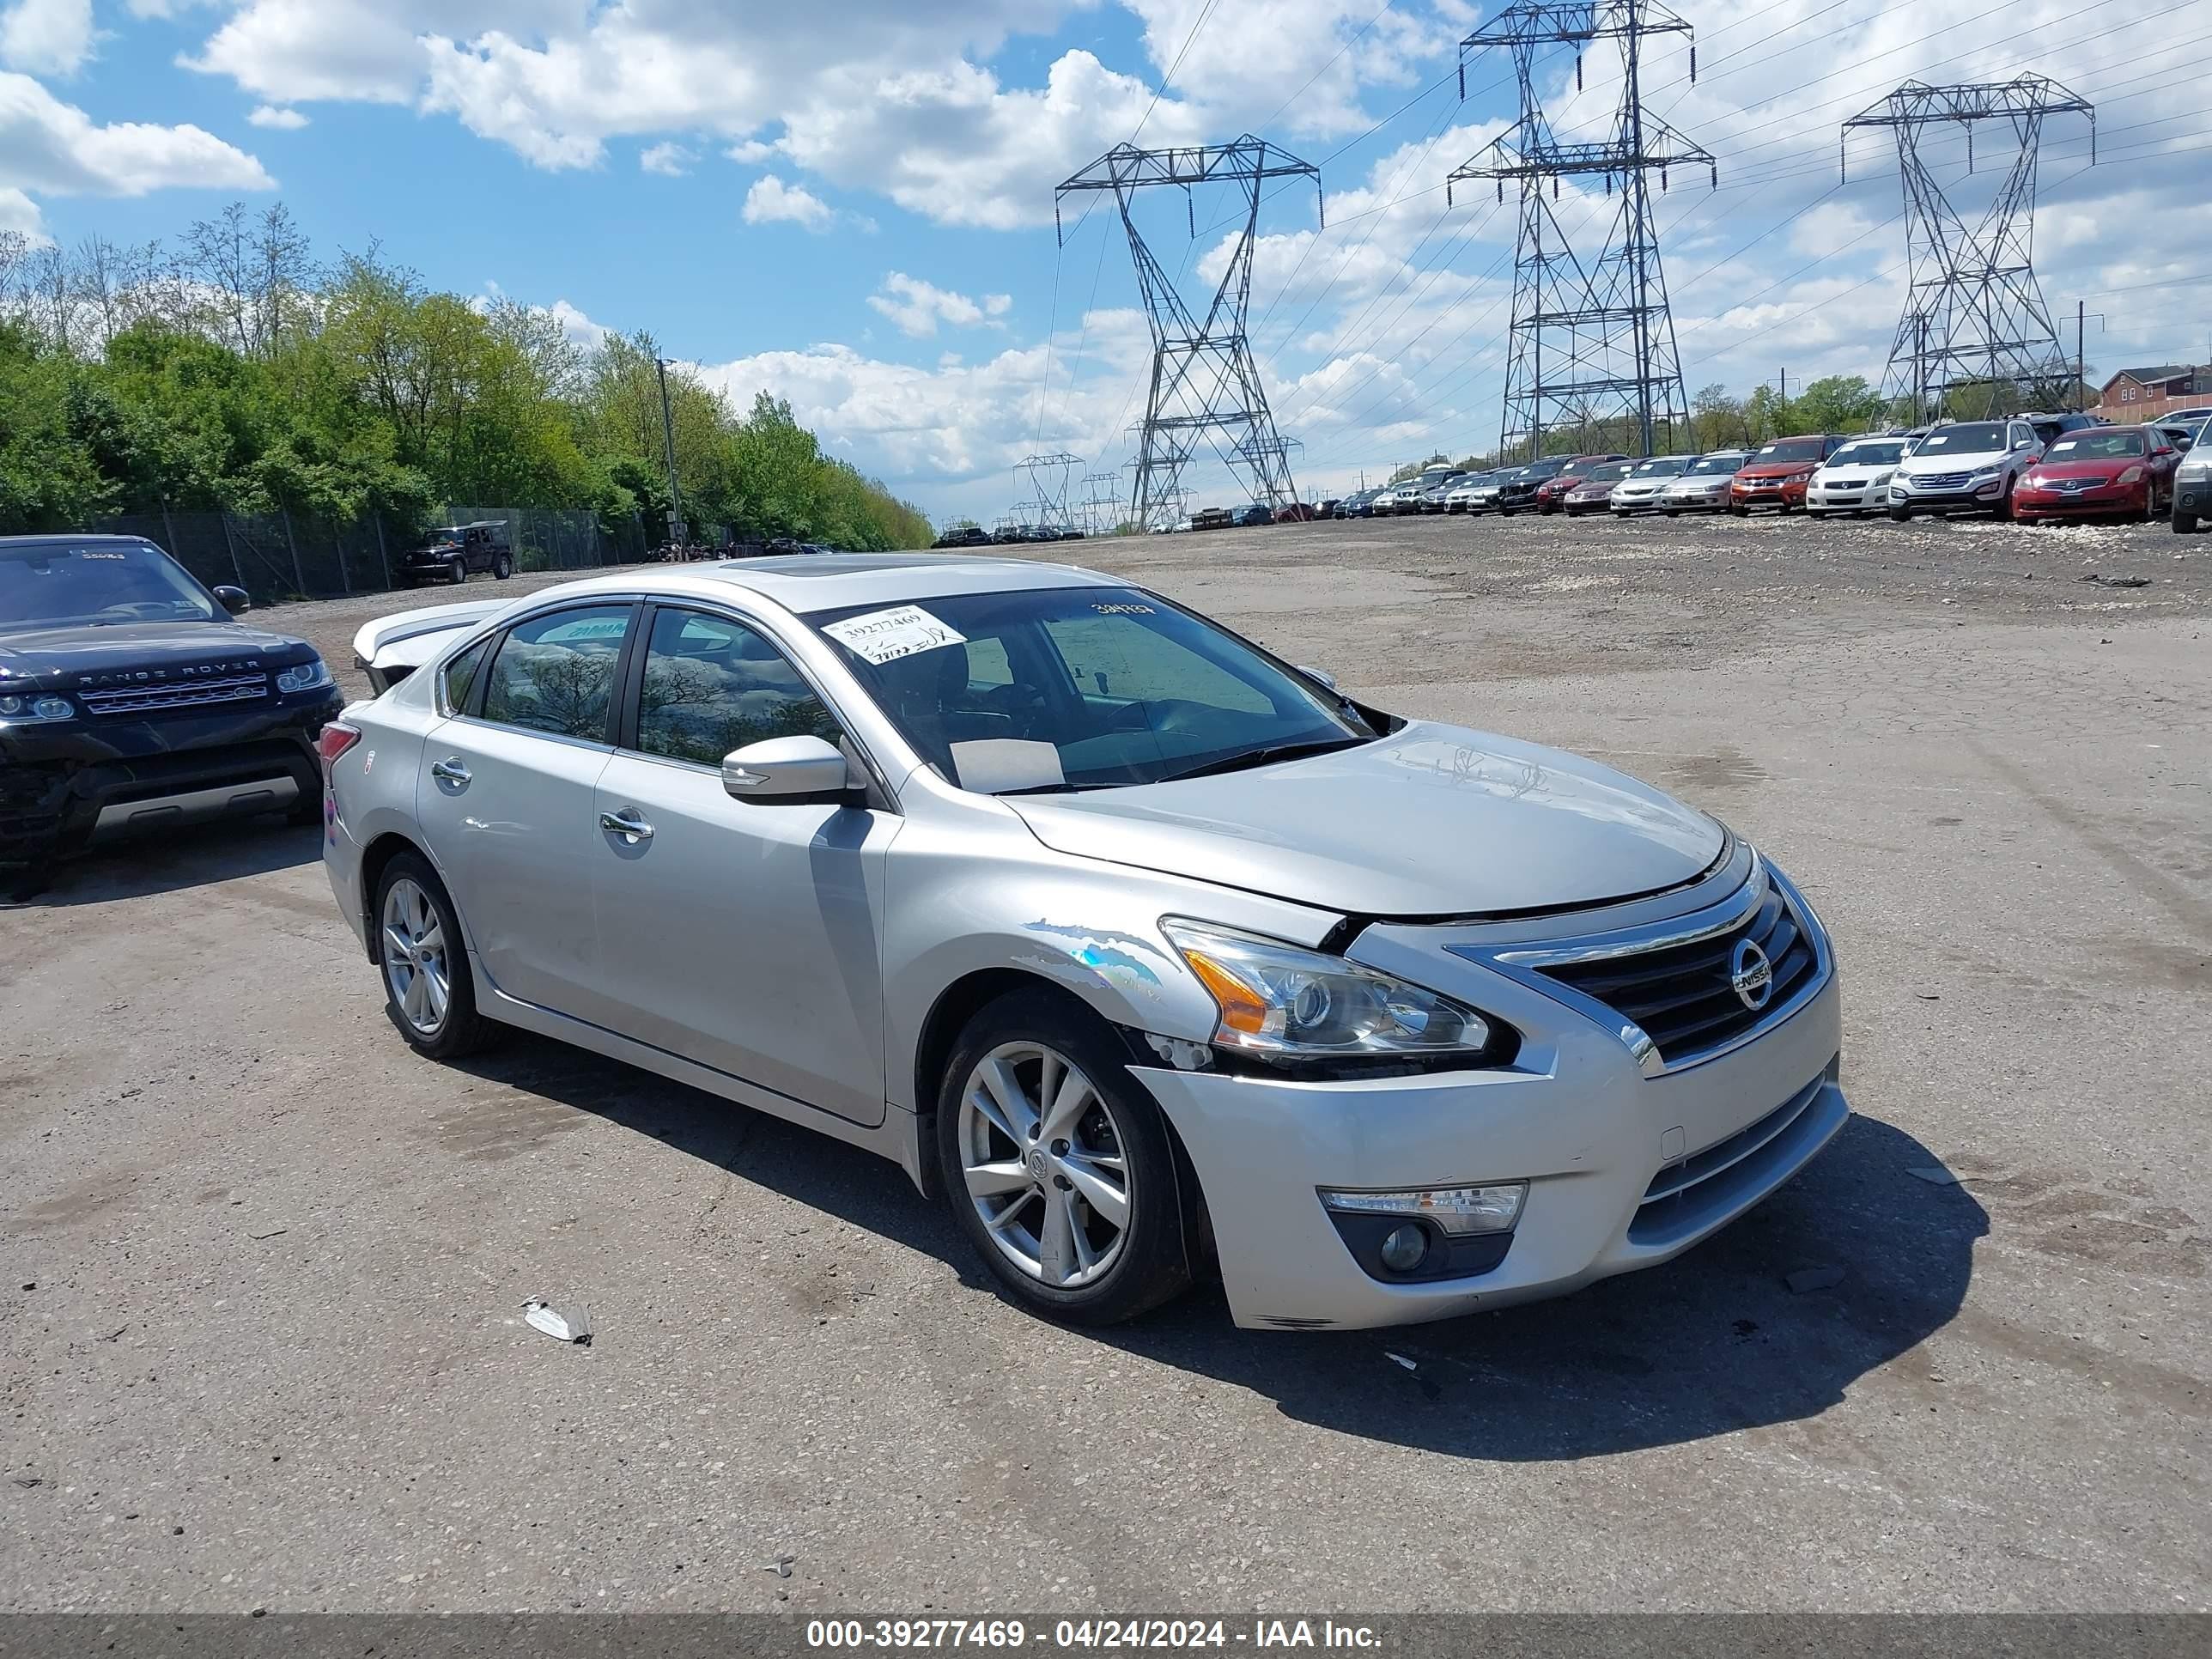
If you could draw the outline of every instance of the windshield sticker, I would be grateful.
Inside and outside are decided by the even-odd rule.
[[[1066,782],[1057,747],[1048,742],[1006,738],[956,741],[949,746],[961,788],[977,793],[996,793],[1009,790],[1057,787]]]
[[[914,654],[966,642],[964,635],[918,605],[902,605],[825,624],[821,630],[871,664],[878,665]]]
[[[1103,615],[1139,615],[1149,616],[1158,614],[1154,606],[1132,602],[1115,602],[1111,603],[1094,603],[1090,607],[1094,612]]]

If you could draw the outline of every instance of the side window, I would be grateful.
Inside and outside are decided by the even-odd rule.
[[[599,742],[607,739],[607,715],[630,613],[626,605],[556,611],[519,624],[501,639],[489,671],[483,713],[486,720]]]
[[[775,738],[812,734],[837,744],[843,736],[834,718],[794,667],[762,635],[740,623],[701,612],[662,608],[656,614],[647,646],[638,713],[637,747],[643,752],[717,767],[727,753],[751,743]]]
[[[444,669],[441,690],[441,712],[449,715],[457,713],[465,707],[477,673],[489,647],[490,641],[487,639],[474,645],[448,661]]]

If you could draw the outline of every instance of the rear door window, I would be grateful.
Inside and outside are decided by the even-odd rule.
[[[609,741],[608,720],[616,678],[633,613],[629,605],[605,605],[556,611],[519,623],[500,641],[487,678],[481,717],[492,722],[599,743]]]

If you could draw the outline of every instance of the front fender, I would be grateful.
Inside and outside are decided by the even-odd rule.
[[[1188,1044],[1210,1042],[1218,1015],[1214,1002],[1159,931],[1161,917],[1181,915],[1304,945],[1316,945],[1341,918],[1338,914],[1211,884],[1054,852],[1040,842],[1003,803],[937,787],[933,779],[918,786],[928,795],[890,849],[884,963],[887,1083],[891,1103],[912,1112],[932,1103],[915,1098],[916,1063],[933,1014],[947,993],[975,974],[1017,972],[1064,988],[1111,1024]]]

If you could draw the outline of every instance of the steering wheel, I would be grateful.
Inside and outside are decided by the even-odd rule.
[[[1006,716],[1018,737],[1028,738],[1034,735],[1049,712],[1049,700],[1040,688],[1026,682],[1015,682],[991,689],[981,700],[989,711]]]
[[[1163,733],[1188,733],[1199,730],[1214,712],[1203,705],[1182,699],[1158,701],[1153,706],[1158,713],[1152,729]]]

